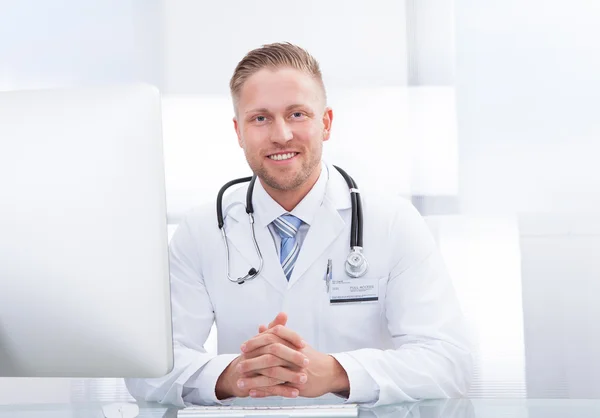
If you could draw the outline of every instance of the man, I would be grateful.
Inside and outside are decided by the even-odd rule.
[[[422,218],[410,204],[399,198],[376,196],[361,192],[364,217],[364,253],[370,263],[364,277],[348,278],[344,269],[350,241],[352,202],[350,189],[336,168],[321,161],[323,142],[329,139],[334,114],[326,104],[326,93],[317,61],[303,49],[287,43],[266,45],[248,53],[236,67],[230,85],[235,113],[233,123],[250,168],[257,177],[252,196],[255,221],[251,228],[246,211],[246,185],[226,196],[223,205],[229,255],[217,226],[214,203],[189,213],[171,240],[170,257],[175,365],[171,374],[159,379],[129,379],[126,384],[134,397],[178,405],[223,403],[233,397],[296,396],[315,397],[332,392],[350,401],[376,405],[428,398],[464,396],[470,382],[471,360],[462,316],[441,258]],[[219,355],[207,354],[203,347],[214,320],[217,324]],[[230,281],[261,265],[259,276],[240,285]],[[347,299],[365,303],[340,303]],[[254,232],[259,254],[252,241]]]

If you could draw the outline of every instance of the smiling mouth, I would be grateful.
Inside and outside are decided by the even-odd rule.
[[[291,153],[277,154],[269,155],[268,158],[275,161],[281,161],[290,159],[297,155],[299,153],[293,152],[289,152]]]

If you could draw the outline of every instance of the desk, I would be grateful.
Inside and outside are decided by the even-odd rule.
[[[493,399],[487,400],[475,399],[473,400],[454,400],[424,401],[411,404],[404,404],[380,407],[369,410],[361,410],[360,417],[395,418],[551,418],[575,417],[580,418],[600,418],[600,400],[571,400],[545,399],[541,400],[509,399]],[[12,405],[0,405],[0,418],[102,418],[101,403],[74,403],[72,404]],[[170,408],[157,404],[140,402],[140,418],[176,418],[177,408]]]

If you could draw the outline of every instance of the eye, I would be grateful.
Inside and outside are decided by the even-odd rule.
[[[254,120],[257,122],[264,122],[266,121],[266,117],[264,116],[259,115],[259,116],[254,117]]]
[[[292,115],[293,118],[301,118],[303,115],[303,113],[301,112],[294,112]]]

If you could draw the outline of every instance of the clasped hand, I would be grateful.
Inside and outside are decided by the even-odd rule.
[[[222,399],[233,396],[240,397],[259,397],[274,396],[295,397],[299,396],[310,397],[317,397],[329,392],[340,392],[348,390],[348,379],[345,371],[333,357],[313,349],[294,331],[286,327],[287,317],[286,313],[280,313],[268,326],[260,325],[258,335],[240,345],[242,353],[229,365],[218,379],[216,390],[218,399]]]

